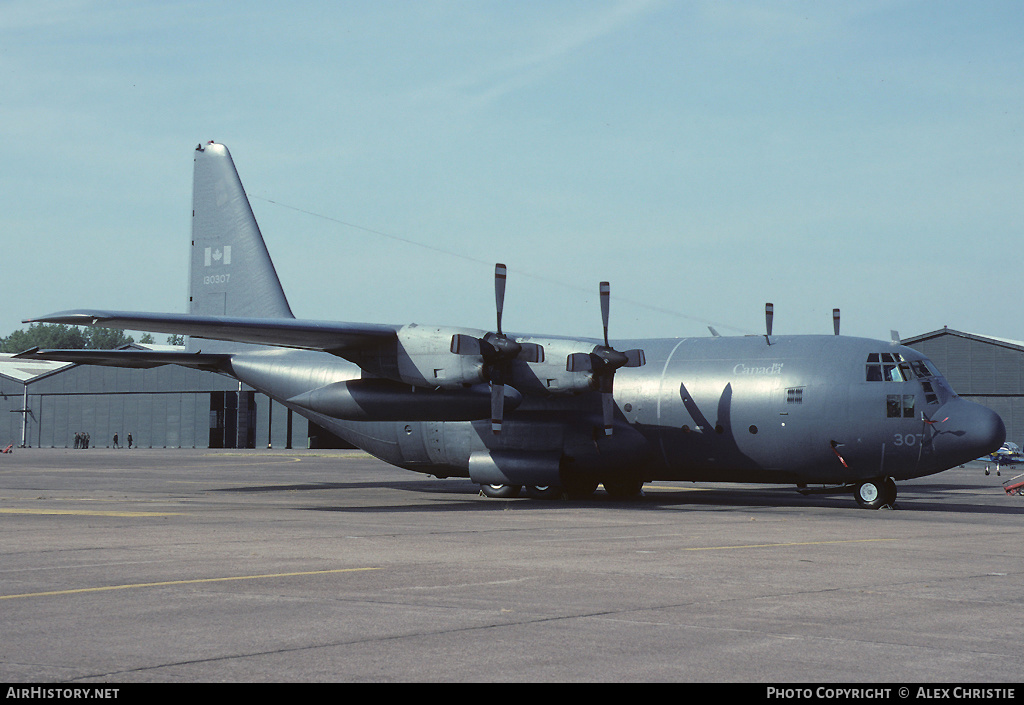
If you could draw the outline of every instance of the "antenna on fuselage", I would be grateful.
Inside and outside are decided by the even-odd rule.
[[[840,308],[834,308],[833,313],[834,335],[838,336],[840,333]]]
[[[890,332],[892,344],[896,345],[900,345],[900,336],[897,330],[891,330]]]
[[[768,345],[771,345],[770,337],[772,334],[773,325],[774,307],[773,303],[766,303],[765,306],[766,332],[765,338]]]

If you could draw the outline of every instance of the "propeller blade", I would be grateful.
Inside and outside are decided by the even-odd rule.
[[[834,308],[833,311],[834,333],[837,337],[840,333],[840,308]]]
[[[626,356],[627,360],[624,366],[627,367],[639,367],[645,365],[646,361],[644,351],[641,349],[624,350],[622,354]]]
[[[609,347],[608,337],[608,333],[610,309],[610,283],[606,281],[600,283],[600,288],[599,286],[601,310],[604,338],[604,343],[605,347]]]
[[[504,399],[504,385],[491,382],[491,430],[494,435],[500,435],[503,421]]]
[[[496,263],[495,268],[495,295],[497,318],[497,334],[502,335],[502,317],[507,275],[507,266],[501,263]]]
[[[502,327],[503,309],[507,276],[507,267],[503,264],[498,262],[495,266],[495,298],[497,331],[487,333],[481,338],[460,334],[453,335],[450,348],[452,353],[461,355],[480,356],[484,358],[485,363],[501,365],[505,369],[511,359],[535,363],[544,361],[544,350],[542,345],[531,343],[521,344],[503,334]]]
[[[612,391],[602,392],[602,407],[604,430],[604,436],[613,436],[613,417],[614,401]]]
[[[610,283],[604,280],[599,287],[604,345],[595,347],[592,353],[574,353],[567,357],[567,371],[592,371],[602,400],[602,413],[604,425],[604,435],[609,436],[613,435],[613,420],[614,408],[613,383],[616,370],[622,367],[640,367],[646,362],[643,350],[637,349],[620,352],[611,347],[609,341],[610,295]]]

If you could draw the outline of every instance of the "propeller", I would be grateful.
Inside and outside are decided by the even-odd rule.
[[[610,308],[610,282],[601,282],[599,287],[603,329],[603,345],[596,346],[591,353],[573,353],[568,356],[566,369],[570,372],[591,371],[602,397],[602,408],[605,436],[613,435],[612,425],[614,407],[613,392],[614,372],[621,367],[638,367],[645,364],[645,356],[643,350],[637,349],[618,351],[610,346],[608,336]]]
[[[545,356],[542,345],[530,343],[520,343],[505,335],[502,330],[502,318],[507,275],[507,268],[503,263],[496,263],[495,270],[496,331],[488,333],[481,338],[460,334],[452,335],[451,352],[462,355],[479,355],[484,361],[484,373],[491,386],[491,425],[493,434],[500,434],[503,420],[505,387],[512,379],[512,361],[517,360],[528,362],[542,362]]]

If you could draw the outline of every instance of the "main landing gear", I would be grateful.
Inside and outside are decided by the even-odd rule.
[[[593,495],[600,483],[595,480],[580,479],[561,485],[537,486],[495,485],[481,485],[480,490],[483,495],[490,498],[506,499],[518,497],[523,492],[532,499],[556,499],[564,497],[571,499],[586,499]],[[642,480],[604,481],[605,490],[613,499],[629,499],[642,496]]]
[[[518,497],[522,489],[522,486],[494,484],[490,485],[481,485],[480,490],[483,495],[490,498],[506,499]]]
[[[854,496],[857,502],[862,508],[871,509],[878,509],[882,507],[893,508],[897,494],[897,488],[894,480],[889,477],[866,480],[857,483],[854,488]]]

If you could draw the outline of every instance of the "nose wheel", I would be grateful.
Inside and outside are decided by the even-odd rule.
[[[854,496],[858,504],[864,509],[878,509],[884,506],[893,507],[897,494],[897,487],[892,477],[868,479],[857,484],[854,490]]]

